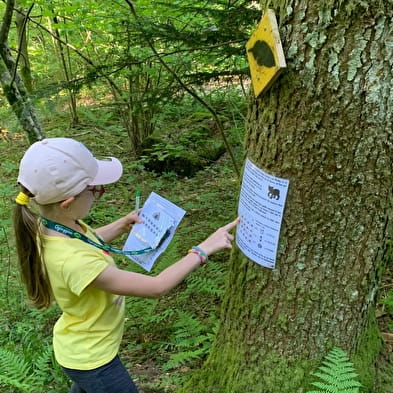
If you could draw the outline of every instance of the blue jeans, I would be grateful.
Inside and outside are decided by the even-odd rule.
[[[62,367],[63,370],[67,375],[74,382],[70,389],[69,393],[139,393],[129,374],[117,355],[112,361],[107,364],[92,370],[80,370],[70,369]]]

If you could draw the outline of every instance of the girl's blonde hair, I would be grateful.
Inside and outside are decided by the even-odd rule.
[[[51,290],[44,263],[42,257],[42,249],[41,251],[42,239],[38,215],[25,205],[16,204],[13,217],[17,252],[21,276],[21,278],[27,289],[28,297],[32,301],[34,306],[39,309],[49,307],[51,303]],[[22,192],[31,197],[33,196],[27,189],[22,186]]]

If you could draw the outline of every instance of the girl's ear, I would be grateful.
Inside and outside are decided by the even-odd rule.
[[[75,200],[75,197],[71,197],[67,198],[67,199],[60,202],[60,207],[64,208],[65,209],[69,208],[69,207],[74,200]]]

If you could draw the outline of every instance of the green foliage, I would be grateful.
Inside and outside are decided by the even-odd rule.
[[[393,316],[393,290],[389,290],[385,298],[381,300],[381,304],[385,305],[387,313]]]
[[[0,384],[5,385],[12,386],[24,392],[28,392],[31,391],[31,385],[28,380],[28,379],[31,374],[31,365],[21,356],[6,350],[0,347]]]
[[[31,14],[28,41],[29,60],[34,78],[34,98],[46,111],[60,115],[64,110],[64,106],[55,101],[63,96],[76,103],[78,111],[84,111],[83,101],[89,95],[106,102],[111,108],[111,116],[117,118],[128,135],[134,152],[139,154],[142,141],[154,132],[156,125],[156,117],[165,105],[171,105],[181,97],[183,87],[179,80],[188,86],[203,86],[211,82],[221,85],[224,80],[232,80],[236,76],[248,76],[248,69],[244,52],[244,45],[253,26],[260,16],[260,9],[246,1],[229,2],[222,0],[211,1],[207,4],[190,1],[175,2],[147,1],[138,1],[136,9],[138,16],[137,20],[124,2],[113,2],[109,4],[95,0],[81,1],[38,0]],[[12,27],[10,34],[10,46],[16,51],[18,44],[16,32]],[[160,58],[149,48],[148,41],[153,42]],[[94,121],[99,117],[86,113],[81,113]],[[23,1],[18,4],[27,8],[31,3]],[[165,61],[172,71],[168,71],[161,61]],[[56,42],[54,35],[60,40]]]
[[[0,318],[0,358],[0,375],[7,377],[1,381],[2,386],[13,387],[25,392],[57,392],[56,386],[66,385],[66,380],[54,358],[51,335],[53,324],[59,313],[55,307],[43,311],[27,308],[24,304],[14,305],[15,297],[15,288],[10,288],[11,302],[5,310],[5,318]]]
[[[0,386],[16,388],[19,391],[29,393],[43,391],[46,385],[51,382],[51,376],[53,368],[53,358],[52,349],[49,345],[43,352],[38,353],[30,354],[30,356],[26,356],[25,353],[16,353],[0,347]]]
[[[217,273],[211,276],[206,274],[205,272],[201,273],[196,272],[196,273],[192,275],[187,278],[187,292],[194,293],[217,296],[221,296],[224,291],[222,280],[220,280],[220,277]],[[220,263],[209,262],[209,270],[211,271],[216,270],[216,272],[221,271],[221,278],[223,273],[224,268]]]
[[[321,380],[311,384],[320,389],[306,392],[308,393],[359,393],[359,389],[362,385],[355,379],[358,374],[355,374],[353,365],[344,351],[339,348],[333,348],[326,356],[322,364],[319,368],[320,371],[313,374]]]
[[[191,312],[178,310],[176,314],[176,318],[172,326],[173,330],[170,336],[171,345],[168,349],[176,352],[170,354],[168,361],[162,365],[164,370],[168,370],[176,368],[185,363],[189,363],[194,360],[203,358],[207,355],[216,333],[218,329],[218,320],[216,320],[212,329],[207,327],[201,323],[200,319],[195,317]]]

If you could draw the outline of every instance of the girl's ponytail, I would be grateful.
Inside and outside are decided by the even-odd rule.
[[[26,285],[28,296],[36,308],[48,308],[51,302],[51,291],[44,264],[42,259],[41,244],[41,233],[38,216],[27,207],[28,198],[32,195],[22,186],[22,193],[16,199],[17,203],[14,209],[14,214],[13,218],[17,252],[22,281]]]

